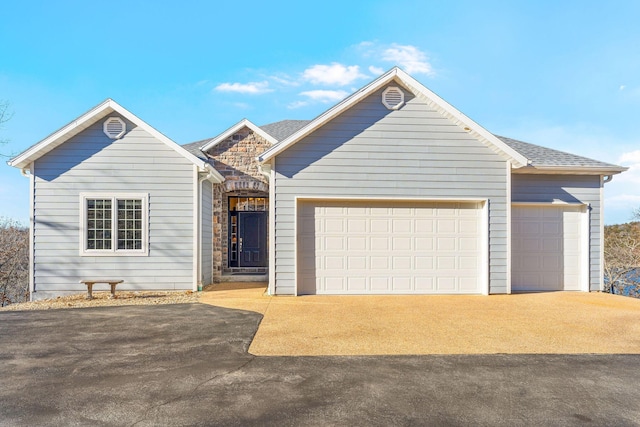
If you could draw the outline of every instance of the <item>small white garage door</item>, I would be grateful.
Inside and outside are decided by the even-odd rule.
[[[512,209],[512,291],[538,291],[581,290],[583,265],[582,252],[583,238],[582,234],[584,210],[583,206],[554,206],[550,205],[520,206],[514,205]]]
[[[482,278],[482,203],[465,203],[374,201],[300,201],[298,207],[298,294],[431,294],[482,293],[486,283]]]

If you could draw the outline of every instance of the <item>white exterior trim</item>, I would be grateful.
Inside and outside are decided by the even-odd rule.
[[[498,150],[508,156],[515,167],[524,167],[529,163],[528,159],[510,147],[505,143],[473,121],[399,68],[395,67],[389,71],[322,114],[301,129],[271,148],[258,157],[260,162],[265,162],[276,156],[308,135],[385,85],[393,81],[397,81],[410,90],[416,95],[420,95],[426,98],[435,106],[451,118],[455,123],[474,135],[481,137]]]
[[[294,295],[298,297],[298,238],[299,232],[298,221],[299,203],[311,201],[363,201],[418,202],[422,202],[427,203],[432,202],[465,203],[480,203],[481,217],[481,265],[479,273],[481,277],[480,289],[482,295],[489,295],[489,288],[490,284],[489,275],[489,199],[481,198],[435,198],[409,197],[358,197],[336,196],[294,196],[294,252],[295,256],[294,267],[295,286],[294,287]]]
[[[612,175],[621,173],[629,169],[626,167],[621,167],[613,165],[609,168],[600,167],[578,166],[531,166],[531,165],[524,168],[514,169],[513,174],[539,174],[562,175]]]
[[[276,197],[275,193],[276,183],[276,179],[275,164],[276,160],[275,158],[271,160],[271,164],[269,182],[269,197],[268,226],[269,243],[268,262],[268,274],[269,278],[268,289],[268,295],[276,295],[276,245],[275,241],[276,229],[276,211],[275,207]]]
[[[490,225],[489,221],[490,199],[479,200],[482,202],[481,210],[482,209],[481,215],[482,229],[481,236],[482,240],[481,245],[481,264],[482,266],[480,271],[482,280],[481,287],[483,295],[489,295],[490,291],[490,273],[489,256],[490,248],[489,237]]]
[[[552,202],[522,202],[514,201],[510,204],[513,206],[552,206],[556,207],[559,206],[576,206],[578,207],[587,205],[585,203],[575,202],[554,201]]]
[[[29,170],[29,180],[30,202],[29,213],[30,211],[29,220],[29,291],[30,301],[33,301],[33,295],[35,291],[35,247],[34,243],[35,221],[35,180],[34,175],[35,163],[31,163]]]
[[[193,257],[192,284],[192,290],[197,293],[198,290],[198,283],[200,280],[200,262],[201,264],[200,255],[200,233],[199,235],[200,227],[200,198],[198,168],[194,165],[192,170],[193,178],[193,200],[192,204],[193,214],[192,213],[193,227],[192,251]]]
[[[506,293],[511,295],[512,277],[511,267],[512,263],[512,189],[511,166],[507,161],[506,168],[506,236],[507,241],[506,246]]]
[[[200,150],[204,152],[212,148],[221,142],[225,140],[234,134],[246,127],[266,140],[272,145],[277,143],[277,140],[260,128],[247,119],[244,119],[239,122],[233,126],[221,133],[221,134],[210,140],[200,147]]]
[[[213,175],[212,179],[219,183],[224,181],[224,178],[208,164],[195,156],[179,145],[118,104],[118,103],[111,99],[107,99],[78,118],[29,148],[19,155],[7,162],[8,165],[19,168],[24,168],[53,149],[61,145],[69,139],[111,114],[116,113],[133,123],[160,141],[191,162],[202,170],[213,171]]]
[[[591,239],[590,232],[590,205],[587,204],[583,206],[581,218],[581,263],[582,267],[581,282],[581,290],[585,292],[590,292],[590,243]],[[601,248],[603,245],[604,241],[602,241]]]
[[[80,232],[79,249],[79,255],[82,257],[102,257],[109,256],[114,257],[149,256],[149,193],[104,192],[81,192],[79,195],[79,228]],[[112,239],[112,248],[91,250],[86,248],[87,236],[86,218],[87,210],[87,199],[112,199]],[[140,199],[142,207],[142,250],[122,249],[117,249],[117,205],[116,201],[120,199]]]
[[[600,187],[599,191],[600,199],[599,208],[600,206],[600,219],[599,223],[600,237],[599,241],[600,245],[599,276],[599,290],[604,292],[604,212],[604,178],[602,175],[600,178]]]

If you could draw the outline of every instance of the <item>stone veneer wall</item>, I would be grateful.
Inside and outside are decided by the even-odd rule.
[[[256,158],[271,146],[269,142],[249,129],[245,128],[210,149],[207,153],[217,171],[225,177],[225,182],[214,186],[213,195],[213,232],[214,236],[213,249],[214,280],[218,279],[222,274],[232,271],[228,267],[228,196],[268,197],[268,182],[265,176],[260,172]],[[240,270],[246,272],[255,272],[266,271],[266,268],[257,269],[253,268]]]

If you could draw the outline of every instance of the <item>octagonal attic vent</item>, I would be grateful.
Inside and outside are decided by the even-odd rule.
[[[387,108],[391,110],[396,110],[400,108],[404,103],[404,92],[400,88],[391,86],[385,89],[382,94],[382,102],[385,106]]]
[[[114,139],[118,139],[122,137],[126,131],[126,124],[121,118],[117,117],[110,117],[103,123],[103,131],[109,138]]]

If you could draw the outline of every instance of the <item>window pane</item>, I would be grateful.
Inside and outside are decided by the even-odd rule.
[[[98,250],[105,249],[111,249],[110,231],[111,231],[111,199],[88,199],[86,216],[87,220],[87,238],[86,245],[87,249],[94,249]]]
[[[117,201],[118,211],[118,238],[117,245],[118,249],[129,250],[142,249],[142,199],[121,199]]]

